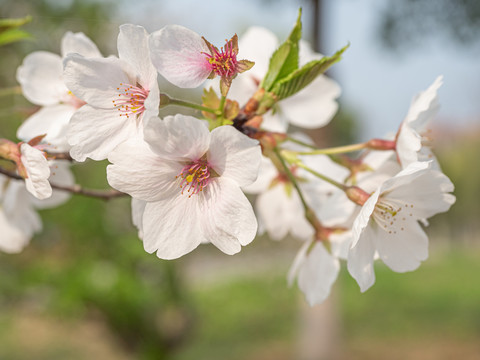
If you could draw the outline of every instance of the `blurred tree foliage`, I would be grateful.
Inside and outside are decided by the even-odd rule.
[[[480,33],[480,1],[476,0],[390,0],[385,2],[381,12],[378,35],[385,46],[391,49],[400,49],[409,46],[417,46],[421,45],[432,36],[444,36],[459,44],[470,46],[473,42],[478,44]]]

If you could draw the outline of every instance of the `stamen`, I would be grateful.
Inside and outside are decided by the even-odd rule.
[[[189,194],[189,199],[192,195],[197,194],[205,189],[209,183],[211,179],[210,169],[209,168],[208,163],[202,160],[198,160],[194,162],[184,166],[176,178],[182,178],[180,185],[181,191],[182,196],[186,188]]]
[[[131,116],[140,116],[145,111],[144,102],[147,97],[150,91],[145,89],[142,86],[137,84],[137,86],[126,84],[120,83],[119,87],[117,87],[118,95],[119,98],[115,100],[112,100],[113,106],[120,112],[119,116],[125,116],[128,118]]]
[[[234,77],[237,71],[237,61],[236,54],[234,50],[232,41],[226,41],[226,45],[219,50],[213,47],[213,54],[203,53],[206,56],[209,63],[212,71],[217,75],[223,77]]]

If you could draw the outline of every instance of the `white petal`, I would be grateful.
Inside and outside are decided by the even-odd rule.
[[[135,85],[135,79],[132,79],[128,76],[133,72],[126,63],[117,58],[112,57],[106,58],[87,58],[74,54],[70,54],[64,61],[65,69],[63,74],[65,83],[75,96],[87,102],[89,105],[106,109],[113,108],[112,101],[118,97],[118,92],[117,88],[122,84],[131,84]]]
[[[353,236],[352,247],[356,245],[359,240],[364,229],[368,227],[369,222],[371,221],[371,217],[375,209],[376,204],[380,195],[380,189],[377,189],[368,199],[362,207],[354,222],[352,229]]]
[[[161,120],[159,118],[153,117],[146,122],[144,130],[145,140],[149,144],[153,151],[162,156],[175,160],[181,161],[187,159],[194,160],[198,160],[207,152],[210,142],[210,133],[204,121],[199,120],[193,117],[179,114],[172,116],[168,116]]]
[[[29,237],[33,236],[34,233],[40,231],[42,227],[42,224],[40,218],[32,206],[31,201],[33,196],[27,191],[24,181],[11,180],[8,185],[5,191],[2,207],[9,222]]]
[[[278,40],[275,34],[266,28],[256,26],[252,26],[239,38],[239,52],[237,58],[240,59],[245,59],[256,62],[252,69],[245,73],[258,78],[258,80],[262,80],[268,69],[270,58],[279,45]]]
[[[207,154],[207,158],[209,163],[220,176],[230,178],[236,182],[241,186],[245,186],[251,184],[256,180],[261,160],[261,149],[258,142],[241,133],[232,126],[222,126],[212,130],[211,135],[210,148]]]
[[[262,156],[261,162],[260,164],[258,176],[254,183],[241,188],[247,193],[253,194],[257,194],[266,191],[269,187],[273,179],[278,175],[278,171],[269,158]]]
[[[292,216],[292,212],[299,209],[292,209],[289,207],[290,203],[288,200],[286,192],[283,185],[276,185],[258,196],[255,205],[256,211],[263,225],[271,238],[275,240],[281,240],[286,236],[291,226]]]
[[[131,204],[132,210],[132,221],[134,225],[138,228],[138,235],[141,240],[143,237],[143,216],[147,202],[138,199],[132,198]]]
[[[257,222],[251,205],[243,193],[235,182],[227,178],[217,177],[211,182],[203,192],[191,197],[200,196],[199,207],[200,211],[198,215],[201,220],[200,225],[206,238],[223,252],[230,255],[237,253],[241,250],[241,245],[245,246],[251,242],[255,237],[257,230]]]
[[[115,147],[129,138],[137,135],[138,131],[135,119],[131,118],[121,117],[115,109],[109,110],[96,109],[86,104],[74,114],[71,119],[67,135],[67,140],[72,147],[69,154],[77,161],[82,162],[88,157],[94,160],[102,160],[107,158],[109,154]]]
[[[211,71],[207,58],[203,53],[210,53],[206,44],[198,34],[184,27],[177,25],[168,25],[150,35],[149,40],[152,61],[158,72],[170,82],[178,87],[187,88],[194,88],[198,86],[207,79]]]
[[[81,55],[85,57],[103,57],[94,42],[83,33],[79,32],[75,34],[69,31],[63,36],[61,44],[61,49],[62,57],[66,57],[69,53],[76,53]]]
[[[53,184],[65,186],[70,186],[74,185],[74,178],[72,173],[70,169],[70,162],[65,160],[56,160],[54,161],[49,161],[50,173],[49,182]],[[52,196],[46,199],[42,200],[35,198],[31,200],[33,206],[38,209],[43,209],[52,208],[60,205],[66,202],[73,195],[70,193],[65,191],[53,189]]]
[[[24,180],[28,191],[38,199],[46,199],[52,195],[52,189],[48,180],[50,174],[50,170],[48,162],[42,152],[25,143],[21,145],[21,160],[27,172],[28,177]]]
[[[264,130],[275,132],[286,132],[288,127],[288,121],[286,117],[279,113],[272,114],[272,109],[265,114],[263,116],[263,121],[260,127]]]
[[[150,59],[150,53],[148,45],[148,34],[145,29],[141,26],[129,24],[120,25],[120,30],[117,43],[119,58],[132,66],[139,78],[137,79],[140,84],[151,84],[156,81],[157,76],[157,72]]]
[[[353,237],[351,229],[346,231],[343,231],[339,233],[332,233],[329,238],[331,245],[331,249],[332,255],[338,258],[346,260],[348,256],[348,252],[350,247],[352,243]]]
[[[0,231],[2,235],[0,237],[0,250],[7,253],[17,253],[21,251],[28,243],[30,239],[30,236],[26,234],[9,222],[1,208],[0,209]]]
[[[186,195],[178,195],[155,202],[147,202],[143,216],[143,240],[145,250],[150,253],[157,251],[157,257],[164,259],[174,259],[182,256],[188,253],[194,249],[201,243],[207,241],[204,236],[199,224],[199,218],[198,197],[194,197],[190,198]]]
[[[430,120],[428,119],[419,119],[419,117],[422,117],[424,112],[428,112],[430,109],[438,107],[437,100],[437,92],[443,83],[443,76],[438,76],[435,80],[433,84],[426,90],[422,92],[414,98],[404,122],[412,123],[415,128],[419,130],[425,126],[425,120]],[[419,120],[420,120],[421,124],[417,124]],[[431,112],[430,115],[434,115]]]
[[[403,168],[407,167],[411,163],[418,161],[418,153],[421,148],[421,136],[406,122],[402,123],[396,143],[396,150],[401,164]]]
[[[110,185],[116,189],[129,194],[133,197],[145,201],[157,201],[181,192],[179,182],[176,178],[184,165],[178,163],[164,160],[150,150],[150,147],[144,141],[133,139],[119,145],[116,149],[109,154],[108,159],[112,164],[107,167],[107,178]]]
[[[299,287],[305,295],[308,302],[311,306],[322,303],[327,298],[330,293],[331,287],[337,278],[340,267],[339,261],[328,252],[322,243],[316,242],[314,246],[308,254],[306,260],[300,268],[298,275],[298,283]]]
[[[24,96],[31,102],[38,105],[51,105],[56,104],[69,92],[62,79],[63,68],[62,59],[57,55],[49,52],[41,51],[30,53],[24,60],[23,63],[17,70],[16,77],[21,86]]]
[[[361,292],[364,292],[374,284],[375,280],[375,275],[373,265],[375,250],[373,240],[375,235],[372,231],[372,227],[366,227],[360,235],[359,240],[350,249],[348,256],[347,267],[350,274],[357,282],[360,287]]]
[[[341,91],[339,85],[334,81],[322,75],[316,79],[308,86],[303,89],[298,93],[280,102],[280,106],[284,114],[289,120],[291,124],[304,128],[312,129],[326,125],[334,116],[338,109],[338,103],[334,100],[339,97]]]
[[[455,197],[448,193],[454,190],[453,184],[447,176],[440,172],[435,170],[426,169],[421,171],[420,175],[414,178],[410,175],[411,181],[395,188],[388,193],[388,198],[398,199],[409,207],[408,211],[413,214],[416,219],[426,219],[438,213],[446,212],[455,201]]]
[[[404,230],[400,230],[388,232],[377,226],[373,226],[373,231],[375,232],[374,243],[380,257],[384,263],[394,271],[399,272],[413,271],[418,268],[421,262],[428,257],[428,238],[416,220],[411,220],[404,224]]]
[[[28,141],[39,135],[47,134],[46,135],[43,140],[45,143],[49,143],[56,151],[68,151],[70,147],[67,142],[66,137],[67,129],[69,121],[76,109],[69,105],[59,104],[41,108],[41,109],[24,121],[17,131],[17,137],[24,141]]]
[[[302,246],[296,255],[296,256],[289,270],[287,277],[288,286],[292,286],[294,282],[298,275],[298,273],[300,269],[303,265],[306,260],[308,250],[312,244],[312,241],[306,241]]]

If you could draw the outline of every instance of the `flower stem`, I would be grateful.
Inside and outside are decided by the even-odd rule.
[[[217,114],[217,110],[202,106],[197,104],[182,100],[168,97],[166,94],[161,94],[161,103],[160,107],[163,107],[169,105],[174,105],[186,107],[215,114]]]
[[[128,195],[122,192],[112,189],[108,190],[86,189],[77,184],[71,186],[67,186],[58,184],[50,183],[52,189],[60,190],[71,193],[100,199],[105,200],[109,200],[113,198],[124,197]],[[18,180],[24,180],[24,178],[16,173],[12,172],[0,167],[0,173],[10,178]]]
[[[315,230],[315,239],[323,241],[328,242],[328,239],[322,237],[324,229],[320,221],[313,210],[309,207],[297,182],[289,167],[286,162],[281,153],[276,146],[273,151],[277,157],[281,164],[290,182],[293,184],[302,203],[306,220],[310,223]]]
[[[364,149],[368,147],[368,143],[358,143],[360,144],[355,144],[337,147],[328,148],[315,150],[306,152],[294,152],[298,155],[318,155],[323,154],[327,155],[332,154],[339,154],[343,153],[352,152]],[[313,148],[312,147],[311,144],[309,147]],[[308,145],[303,145],[306,146]]]
[[[287,140],[294,143],[298,144],[302,146],[310,148],[314,150],[318,150],[315,146],[301,141],[296,139],[289,136],[287,136]]]
[[[220,115],[220,117],[223,113],[226,99],[226,96],[221,96],[220,102],[218,110],[217,110]]]
[[[348,188],[347,186],[332,179],[310,168],[304,164],[300,161],[294,163],[296,164],[296,165],[302,168],[311,173],[317,177],[327,182],[340,189],[344,191]]]
[[[299,196],[303,206],[306,213],[309,208],[308,204],[307,204],[295,178],[287,164],[285,160],[282,156],[278,149],[276,147],[272,150],[274,151],[282,166],[290,182],[292,183],[296,190]]]

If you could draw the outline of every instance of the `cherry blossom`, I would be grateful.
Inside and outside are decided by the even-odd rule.
[[[61,43],[61,56],[45,51],[37,51],[30,54],[25,58],[22,64],[17,70],[17,80],[20,84],[24,95],[29,101],[43,107],[24,121],[17,131],[17,137],[25,141],[45,133],[45,141],[55,147],[57,151],[65,151],[70,148],[66,140],[67,125],[73,113],[85,103],[73,95],[65,85],[63,77],[63,60],[69,53],[76,53],[86,57],[101,57],[100,52],[92,41],[82,33],[67,32],[63,37]]]
[[[159,73],[174,85],[184,88],[195,88],[202,84],[207,78],[220,77],[220,86],[222,95],[226,96],[233,79],[240,73],[250,69],[255,64],[249,60],[237,60],[238,48],[238,39],[236,34],[220,49],[214,46],[204,38],[193,31],[180,25],[169,25],[151,34],[149,39],[152,61]]]
[[[233,254],[252,241],[257,231],[257,223],[251,205],[239,187],[249,185],[256,179],[261,158],[258,142],[247,137],[231,126],[221,126],[210,132],[205,122],[189,116],[177,115],[166,117],[163,121],[155,117],[150,118],[145,127],[145,142],[140,139],[133,139],[118,146],[109,156],[109,161],[114,164],[107,167],[107,177],[110,185],[140,201],[134,207],[133,219],[142,234],[145,250],[151,253],[156,251],[158,257],[166,259],[177,258],[193,250],[202,242],[210,242],[227,254]]]
[[[87,103],[72,116],[69,127],[67,137],[69,143],[72,147],[70,153],[73,158],[78,161],[83,161],[88,157],[95,160],[101,160],[107,158],[108,154],[119,144],[125,141],[130,137],[143,132],[143,119],[158,114],[159,92],[157,81],[157,73],[150,61],[148,42],[148,34],[143,27],[129,24],[121,25],[117,44],[119,57],[97,58],[88,58],[75,53],[70,55],[64,60],[65,65],[64,78],[68,88],[79,98]]]
[[[428,256],[428,238],[419,223],[438,213],[447,211],[454,202],[456,198],[448,192],[453,191],[453,185],[443,173],[431,168],[431,162],[414,162],[393,177],[383,182],[373,194],[368,197],[353,225],[353,240],[348,256],[348,269],[350,273],[357,281],[362,292],[366,291],[375,281],[373,266],[375,251],[385,264],[395,272],[403,272],[415,270]]]

